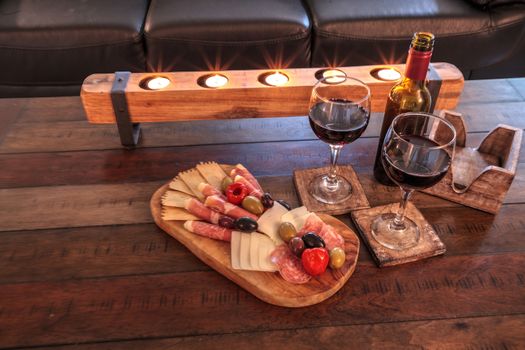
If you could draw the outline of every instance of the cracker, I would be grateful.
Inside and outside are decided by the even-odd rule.
[[[170,189],[181,192],[186,193],[193,196],[194,195],[190,188],[178,177],[176,177],[170,182],[169,187]]]
[[[162,210],[162,219],[165,220],[175,220],[179,221],[194,220],[199,220],[199,218],[194,215],[190,213],[186,210],[181,208],[173,207],[163,207]]]
[[[208,183],[217,189],[220,189],[222,181],[227,175],[221,167],[220,165],[215,162],[206,162],[204,163],[199,163],[196,167],[199,172],[204,178]]]
[[[193,197],[185,193],[177,191],[168,190],[165,193],[162,197],[161,200],[163,206],[172,207],[184,208],[184,207],[186,200]]]
[[[204,195],[200,192],[198,188],[199,184],[207,181],[200,174],[196,168],[193,168],[186,171],[179,173],[178,177],[182,180],[191,191],[195,197],[202,201],[204,199]]]

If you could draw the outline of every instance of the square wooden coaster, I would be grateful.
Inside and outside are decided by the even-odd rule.
[[[418,209],[409,201],[407,207],[406,216],[415,222],[420,229],[420,240],[417,246],[401,251],[389,249],[383,246],[375,240],[371,233],[371,224],[376,217],[384,213],[395,213],[399,207],[399,203],[395,203],[357,211],[351,213],[352,219],[365,243],[368,247],[375,261],[380,267],[397,265],[419,260],[438,255],[444,254],[446,250],[445,246],[433,229]]]
[[[352,187],[352,194],[349,199],[337,204],[327,204],[319,202],[308,193],[308,186],[312,179],[319,175],[325,174],[329,172],[329,167],[306,169],[302,169],[294,170],[294,183],[301,202],[310,211],[334,215],[344,214],[358,209],[371,208],[364,191],[356,173],[350,165],[337,166],[337,174],[347,179],[350,183]]]

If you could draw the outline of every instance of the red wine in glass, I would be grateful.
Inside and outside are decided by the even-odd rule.
[[[384,169],[391,179],[398,185],[407,189],[419,190],[427,188],[432,186],[439,182],[446,174],[451,164],[451,158],[449,153],[443,149],[436,150],[431,153],[425,153],[425,149],[418,150],[412,155],[412,159],[407,159],[406,154],[396,153],[398,149],[394,148],[388,150],[385,148],[382,155],[382,161]],[[424,137],[413,135],[402,135],[404,140],[418,146],[433,147],[439,146],[436,142]]]
[[[313,131],[318,138],[327,143],[335,145],[341,145],[351,143],[361,136],[367,127],[369,121],[370,113],[361,106],[355,105],[351,105],[352,101],[343,99],[330,99],[331,102],[341,103],[341,105],[335,105],[324,102],[321,102],[312,107],[309,113],[309,119],[310,125]],[[349,103],[347,106],[342,103]]]

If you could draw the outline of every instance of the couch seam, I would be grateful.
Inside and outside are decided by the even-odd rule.
[[[407,37],[393,37],[389,38],[381,37],[367,37],[347,35],[333,32],[326,31],[319,28],[315,28],[316,32],[321,36],[326,37],[336,37],[344,39],[351,39],[371,41],[378,41],[376,40],[385,41],[403,40]],[[482,30],[465,32],[449,34],[437,35],[437,38],[445,38],[452,37],[469,35],[478,34],[494,31],[500,28],[505,28],[517,25],[521,22],[525,22],[525,20],[519,20],[507,24],[496,27],[489,27]],[[489,21],[492,22],[492,19]]]
[[[280,43],[288,41],[294,41],[307,38],[311,35],[311,27],[309,31],[305,31],[302,33],[291,36],[279,38],[271,39],[254,40],[240,41],[235,42],[231,41],[219,41],[199,40],[195,39],[175,38],[157,37],[145,32],[144,36],[148,40],[158,40],[179,42],[196,43],[198,44],[213,45],[234,46],[250,44],[261,45],[275,43]]]
[[[141,44],[143,41],[141,37],[139,41],[135,40],[118,41],[106,43],[92,44],[88,45],[68,46],[61,47],[43,48],[38,48],[26,47],[14,46],[0,45],[0,49],[24,50],[28,50],[29,51],[33,50],[37,51],[42,50],[40,51],[61,50],[77,49],[88,48],[98,47],[111,46],[120,46],[128,44]]]

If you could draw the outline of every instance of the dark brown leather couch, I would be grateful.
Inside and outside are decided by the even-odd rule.
[[[524,2],[496,6],[472,4],[475,0],[151,0],[0,0],[0,97],[71,95],[78,94],[83,79],[91,73],[121,70],[141,71],[203,70],[301,67],[335,65],[341,66],[403,62],[411,35],[415,31],[425,30],[435,33],[437,38],[433,60],[451,62],[460,68],[467,79],[525,76],[525,6]]]

